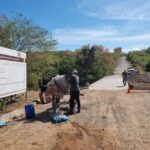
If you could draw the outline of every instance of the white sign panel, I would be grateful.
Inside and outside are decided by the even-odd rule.
[[[10,96],[16,94],[22,93],[26,91],[26,61],[25,63],[26,58],[26,54],[21,52],[16,51],[2,47],[0,47],[0,98],[7,97],[5,96]]]

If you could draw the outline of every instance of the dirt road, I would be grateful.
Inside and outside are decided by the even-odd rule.
[[[89,89],[92,90],[120,90],[127,89],[127,87],[125,86],[123,86],[121,73],[129,67],[130,67],[130,64],[126,61],[126,57],[122,57],[120,60],[119,65],[118,65],[116,70],[114,74],[115,75],[110,75],[105,77],[90,85]]]
[[[3,150],[70,150],[150,150],[150,93],[136,92],[129,94],[126,93],[126,89],[120,90],[114,90],[110,91],[106,90],[106,86],[100,85],[104,87],[103,90],[99,90],[98,82],[102,84],[99,80],[95,85],[95,90],[91,90],[93,89],[83,91],[85,95],[81,97],[81,105],[82,103],[81,113],[69,116],[69,121],[65,123],[57,124],[52,124],[50,121],[50,117],[49,110],[50,104],[44,105],[39,105],[36,109],[36,119],[30,120],[23,119],[14,121],[7,126],[0,129],[0,149]],[[68,104],[66,104],[69,98],[67,95],[62,101],[61,112],[64,113]],[[118,82],[113,88],[117,89],[116,86],[122,84]],[[109,78],[110,81],[113,77]]]
[[[132,65],[127,61],[126,62],[126,57],[124,56],[122,57],[121,57],[118,65],[116,69],[115,74],[120,74],[129,67]]]

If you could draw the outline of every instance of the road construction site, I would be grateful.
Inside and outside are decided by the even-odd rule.
[[[116,71],[114,75],[108,76],[94,83],[87,89],[81,92],[85,94],[81,98],[81,113],[74,114],[69,116],[69,121],[64,123],[52,124],[50,121],[50,112],[51,104],[46,104],[42,105],[40,104],[35,106],[36,112],[36,119],[26,120],[22,115],[15,119],[10,121],[9,125],[2,128],[0,128],[0,144],[1,150],[71,150],[149,150],[150,144],[150,92],[146,90],[138,91],[132,91],[129,95],[127,92],[128,87],[122,85],[122,79],[120,73],[130,65],[126,62],[125,58],[122,58]],[[63,115],[68,109],[68,105],[69,95],[66,95],[61,101],[61,106],[60,110]],[[38,98],[38,91],[30,91],[28,97],[32,100]],[[19,110],[22,111],[23,110],[23,106],[20,106]],[[0,117],[1,119],[4,115]]]

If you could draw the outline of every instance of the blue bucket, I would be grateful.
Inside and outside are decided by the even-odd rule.
[[[32,104],[27,104],[29,105],[25,105],[25,114],[27,119],[35,118],[35,112],[34,105]]]

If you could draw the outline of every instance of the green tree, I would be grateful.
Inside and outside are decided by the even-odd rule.
[[[12,22],[11,24],[5,16],[0,16],[0,46],[1,46],[5,47],[10,48],[12,44],[11,42],[10,35],[11,37],[12,26]]]
[[[17,14],[16,16],[12,18],[11,22],[13,23],[13,28],[11,36],[12,42],[12,48],[17,50],[20,51],[33,51],[37,50],[39,51],[46,50],[50,50],[54,49],[57,43],[57,42],[54,38],[53,40],[52,34],[47,31],[47,30],[43,28],[38,25],[37,25],[31,20],[25,17],[21,14]]]
[[[144,51],[150,54],[150,47],[149,47]]]
[[[82,85],[83,85],[87,82],[91,83],[99,79],[107,74],[111,74],[113,71],[114,63],[112,55],[108,52],[109,51],[102,46],[100,45],[94,45],[90,47],[90,45],[86,45],[82,47],[80,48],[82,49],[78,50],[75,63],[80,75],[80,80]]]
[[[65,74],[71,74],[71,73],[75,67],[75,64],[74,59],[70,58],[66,59],[62,59],[59,63],[58,71],[60,75]]]
[[[57,43],[56,39],[53,38],[52,33],[49,33],[48,30],[45,29],[36,24],[30,19],[29,19],[21,14],[16,14],[16,16],[12,17],[10,20],[5,17],[2,17],[1,15],[0,24],[0,45],[2,46],[11,48],[16,50],[25,52],[34,51],[44,51],[53,50],[57,44]]]

